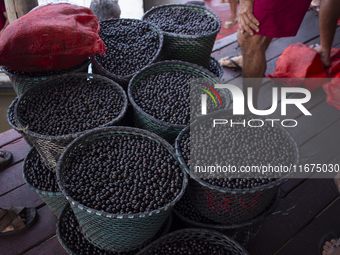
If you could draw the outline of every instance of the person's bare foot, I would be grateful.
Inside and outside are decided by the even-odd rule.
[[[312,46],[313,49],[319,53],[320,53],[321,57],[320,55],[321,60],[325,67],[326,68],[330,66],[331,61],[330,54],[330,50],[329,52],[320,45],[316,44],[313,48]]]
[[[330,241],[326,242],[324,246],[323,247],[322,255],[340,255],[340,239],[333,239]]]
[[[223,25],[224,30],[225,29],[228,29],[232,26],[238,22],[238,17],[230,17]]]
[[[219,61],[221,65],[230,68],[238,68],[243,67],[243,56],[241,55],[239,56],[229,57],[229,56],[222,58]],[[233,61],[236,63],[237,65],[234,64]],[[234,60],[232,61],[230,60]]]

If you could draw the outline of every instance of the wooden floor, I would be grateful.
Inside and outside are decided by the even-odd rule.
[[[247,249],[251,255],[268,255],[272,254],[285,255],[318,255],[317,248],[322,236],[336,228],[340,230],[340,199],[332,179],[313,179],[296,179],[286,182],[282,187],[282,199],[275,213],[268,217],[260,231]],[[23,160],[29,149],[25,141],[13,130],[0,134],[0,149],[12,151],[14,158],[13,163],[6,169],[0,173],[0,207],[8,207],[14,205],[21,205],[38,208],[39,220],[28,230],[15,236],[0,238],[0,254],[6,255],[15,254],[56,254],[61,255],[66,253],[59,243],[55,235],[56,218],[36,193],[30,190],[24,182],[22,175],[22,166]],[[325,102],[326,95],[321,87],[312,93],[312,98],[306,105],[313,115],[318,117],[310,118],[302,115],[297,111],[291,111],[287,117],[296,119],[299,123],[298,127],[290,130],[292,135],[297,141],[301,149],[302,163],[340,163],[340,111]],[[319,42],[318,17],[312,12],[308,12],[299,32],[296,37],[274,40],[267,51],[268,73],[273,73],[278,58],[285,48],[291,44],[301,42],[311,44]],[[215,51],[213,55],[218,59],[227,55],[236,55],[241,53],[237,42],[233,42],[225,47],[219,46],[220,50]],[[269,85],[264,84],[260,94],[260,109],[270,108],[271,92]],[[224,77],[230,79],[240,76],[241,72],[225,69]],[[340,28],[338,28],[334,43],[334,47],[340,47]],[[278,116],[275,112],[272,117]]]

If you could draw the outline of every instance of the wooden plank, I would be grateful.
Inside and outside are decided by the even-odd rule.
[[[11,129],[5,132],[1,133],[0,134],[0,147],[1,147],[9,143],[22,137],[20,134],[13,129]]]
[[[302,160],[302,163],[312,163],[321,164],[326,163],[338,154],[340,149],[340,138],[339,134],[340,126],[340,120],[339,120],[323,131],[312,139],[307,143],[306,143],[300,148]]]
[[[291,239],[291,237],[306,226],[325,208],[339,195],[331,179],[309,179],[303,183],[289,195],[281,201],[275,213],[267,218],[264,223],[258,234],[250,244],[247,250],[253,255],[271,255]]]
[[[68,254],[65,250],[60,244],[57,237],[55,236],[36,247],[24,254],[27,255],[46,255],[44,254],[53,255],[66,255]]]
[[[0,197],[13,190],[25,184],[25,182],[22,175],[22,167],[23,163],[22,161],[0,172],[0,184],[1,182],[0,189]]]
[[[37,221],[27,230],[21,233],[15,235],[7,236],[2,236],[0,239],[1,254],[11,255],[24,253],[29,250],[55,235],[57,218],[53,214],[48,207],[49,206],[45,206],[37,210],[38,216]]]
[[[213,52],[221,49],[227,46],[236,42],[237,42],[237,32],[235,33],[230,35],[222,38],[216,41],[215,42],[212,50]]]
[[[304,254],[315,255],[319,255],[318,249],[318,245],[323,236],[332,231],[340,229],[340,219],[339,215],[340,209],[340,198],[338,197],[332,205],[328,208],[320,215],[316,218],[305,228],[300,232],[291,240],[280,250],[275,254],[280,255],[297,255]],[[339,236],[334,236],[334,238],[339,238]]]
[[[44,204],[44,202],[36,192],[32,190],[25,184],[14,190],[6,194],[7,195],[0,196],[0,203],[1,207],[8,208],[9,208],[14,205],[30,207],[39,207]]]
[[[12,165],[16,164],[18,162],[22,161],[26,156],[30,149],[30,147],[23,138],[22,138],[15,140],[6,145],[1,148],[1,150],[6,150],[11,152],[13,156],[13,158],[11,164]],[[1,173],[0,171],[0,175],[1,177]]]
[[[286,128],[286,130],[294,137],[300,147],[302,145],[315,136],[319,134],[324,130],[329,127],[340,119],[340,112],[338,109],[324,101],[324,102],[319,105],[310,111],[313,116],[306,116],[304,115],[297,119],[298,125],[293,128]]]
[[[308,179],[298,178],[293,178],[295,179],[290,179],[282,185],[281,190],[281,197],[284,198],[290,193],[304,182]]]

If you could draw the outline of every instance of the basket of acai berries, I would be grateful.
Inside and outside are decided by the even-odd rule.
[[[25,181],[29,188],[38,193],[42,199],[48,206],[55,216],[59,216],[60,213],[64,207],[68,203],[66,199],[59,189],[57,182],[56,173],[49,170],[44,164],[40,156],[33,146],[25,158],[23,165],[23,177]]]
[[[127,97],[124,91],[118,84],[107,78],[102,76],[89,74],[71,74],[69,75],[62,75],[35,86],[26,91],[18,101],[16,105],[14,115],[18,129],[24,133],[42,157],[45,164],[51,171],[55,171],[59,157],[67,145],[77,137],[89,130],[102,126],[112,126],[120,124],[127,110]]]
[[[212,88],[217,81],[216,77],[208,70],[200,66],[186,62],[172,60],[174,61],[162,61],[151,65],[137,73],[130,82],[128,89],[128,97],[134,109],[134,120],[137,127],[145,129],[157,134],[172,144],[182,129],[184,129],[190,122],[191,111],[198,110],[199,106],[194,104],[197,100],[191,102],[190,98],[196,93],[199,98],[202,91],[198,89],[192,89],[196,86],[202,86],[207,89]],[[223,109],[228,107],[231,101],[230,96],[225,90],[220,93],[221,105],[217,105]],[[200,80],[204,80],[205,84],[211,84],[207,87],[195,82]]]
[[[138,253],[136,255],[166,255],[189,254],[201,254],[212,255],[216,254],[221,255],[247,255],[249,254],[241,245],[231,238],[218,232],[212,230],[195,228],[197,229],[184,229],[172,232],[157,240],[150,244]]]
[[[163,225],[155,235],[143,245],[141,247],[129,252],[112,252],[101,249],[95,246],[85,239],[82,233],[77,219],[73,211],[67,204],[62,211],[58,219],[57,225],[56,234],[61,245],[66,250],[68,254],[73,255],[83,254],[86,255],[134,255],[151,242],[164,235],[167,234],[171,226],[172,220],[172,215],[170,215]]]
[[[123,252],[134,250],[146,242],[156,234],[169,216],[173,207],[184,194],[187,184],[187,176],[177,160],[174,149],[162,138],[145,130],[127,127],[108,127],[95,129],[84,134],[69,144],[58,162],[57,177],[59,186],[69,202],[78,222],[85,239],[99,248],[110,251]]]
[[[106,47],[106,53],[101,56],[99,55],[95,56],[93,63],[93,72],[97,74],[103,75],[113,80],[126,89],[130,79],[139,71],[150,64],[156,61],[159,56],[163,43],[163,34],[154,26],[147,22],[135,19],[112,19],[99,22],[101,31],[100,36]]]
[[[286,171],[269,171],[269,169],[289,168],[290,165],[299,164],[299,149],[296,142],[286,130],[277,124],[261,126],[265,120],[248,112],[244,115],[233,115],[231,110],[221,110],[200,117],[180,133],[175,142],[175,148],[181,164],[190,176],[188,192],[190,199],[201,215],[212,221],[220,223],[241,223],[256,217],[268,207],[282,184],[293,174]],[[221,122],[214,127],[212,123],[217,119]],[[246,123],[250,123],[257,128],[247,126]]]
[[[161,30],[164,34],[164,44],[161,53],[161,60],[180,60],[196,64],[209,69],[210,54],[211,54],[216,37],[220,30],[221,24],[219,17],[209,9],[202,6],[181,4],[170,4],[168,5],[162,5],[155,7],[148,11],[143,15],[142,20],[149,22]]]

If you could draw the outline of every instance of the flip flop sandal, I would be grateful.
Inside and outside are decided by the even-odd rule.
[[[17,207],[12,206],[10,209],[6,209],[0,208],[0,211],[3,211],[4,213],[0,218],[0,236],[5,236],[10,235],[17,234],[31,227],[35,221],[37,217],[37,213],[35,208]],[[13,231],[1,232],[5,229],[10,225],[12,225],[14,229]],[[25,224],[20,216],[20,214],[25,214],[25,218],[26,222]]]
[[[196,5],[201,6],[205,6],[205,3],[200,1],[188,1],[186,4]]]
[[[4,151],[0,151],[0,171],[4,169],[11,161],[13,156],[11,152],[3,150]]]
[[[238,20],[234,20],[236,21],[227,21],[223,24],[223,28],[226,29],[228,29],[238,22]]]
[[[310,5],[310,8],[316,12],[319,13],[320,9],[320,5],[316,6],[312,5]]]
[[[323,247],[328,240],[329,242],[333,239],[339,239],[340,237],[340,229],[338,230],[331,231],[324,235],[321,239],[318,246],[318,250],[320,255],[321,255],[323,250],[324,250]]]
[[[236,66],[230,67],[232,66],[225,66],[221,65],[224,67],[235,70],[242,70],[242,68],[237,62],[232,59],[233,58],[238,56],[232,55],[234,56],[229,56],[228,55],[227,60],[232,61],[230,62]]]

